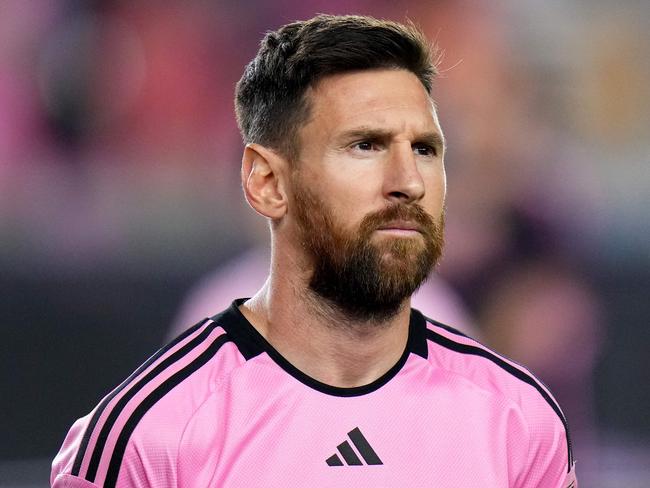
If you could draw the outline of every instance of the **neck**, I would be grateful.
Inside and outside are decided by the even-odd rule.
[[[404,351],[408,337],[410,310],[410,300],[406,300],[394,316],[384,319],[359,320],[351,318],[335,306],[320,298],[308,288],[304,269],[288,256],[273,255],[270,278],[258,293],[240,307],[243,314],[274,348],[296,367],[309,376],[323,383],[338,387],[353,387],[365,385],[379,378],[397,363]]]

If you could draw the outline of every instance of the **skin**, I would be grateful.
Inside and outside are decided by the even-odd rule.
[[[379,378],[397,362],[405,349],[409,328],[410,297],[406,298],[396,315],[380,323],[353,321],[309,290],[310,259],[301,247],[300,234],[294,215],[294,194],[296,178],[314,192],[343,228],[354,232],[365,215],[381,209],[394,202],[417,203],[438,222],[443,211],[446,189],[444,162],[444,141],[433,102],[415,75],[407,71],[382,69],[339,74],[326,77],[308,92],[312,107],[310,120],[299,130],[300,159],[292,164],[274,150],[251,143],[245,149],[242,162],[242,182],[247,201],[259,213],[272,221],[272,263],[268,280],[255,296],[241,306],[241,311],[257,330],[291,363],[312,378],[332,386],[343,387],[363,386]],[[404,222],[396,222],[374,232],[371,238],[373,242],[389,239],[423,239]],[[332,327],[333,323],[344,323],[346,327]],[[390,260],[392,256],[387,252],[381,258]]]

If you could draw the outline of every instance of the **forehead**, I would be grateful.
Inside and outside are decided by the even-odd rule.
[[[409,71],[397,69],[377,69],[332,75],[323,79],[310,91],[311,115],[309,123],[319,124],[321,130],[334,131],[354,125],[380,125],[397,130],[408,129],[416,131],[433,131],[440,132],[436,111],[432,100],[418,78]]]

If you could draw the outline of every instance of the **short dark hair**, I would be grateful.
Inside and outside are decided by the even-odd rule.
[[[307,90],[325,76],[352,71],[384,68],[408,70],[416,75],[429,94],[436,73],[437,52],[415,26],[363,16],[343,16],[319,15],[311,19],[290,23],[273,32],[266,33],[256,56],[247,66],[237,85],[235,101],[237,121],[245,143],[258,143],[276,150],[290,159],[297,157],[298,149],[297,127],[309,118],[309,104],[306,95]]]

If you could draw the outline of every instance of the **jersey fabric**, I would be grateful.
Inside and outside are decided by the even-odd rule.
[[[471,339],[411,309],[408,343],[400,360],[386,374],[370,384],[353,388],[333,387],[314,380],[288,363],[240,313],[241,298],[225,311],[194,326],[158,352],[101,401],[90,414],[74,423],[53,463],[51,482],[54,488],[131,487],[310,487],[563,488],[576,487],[568,428],[563,414],[548,390],[525,369]]]

